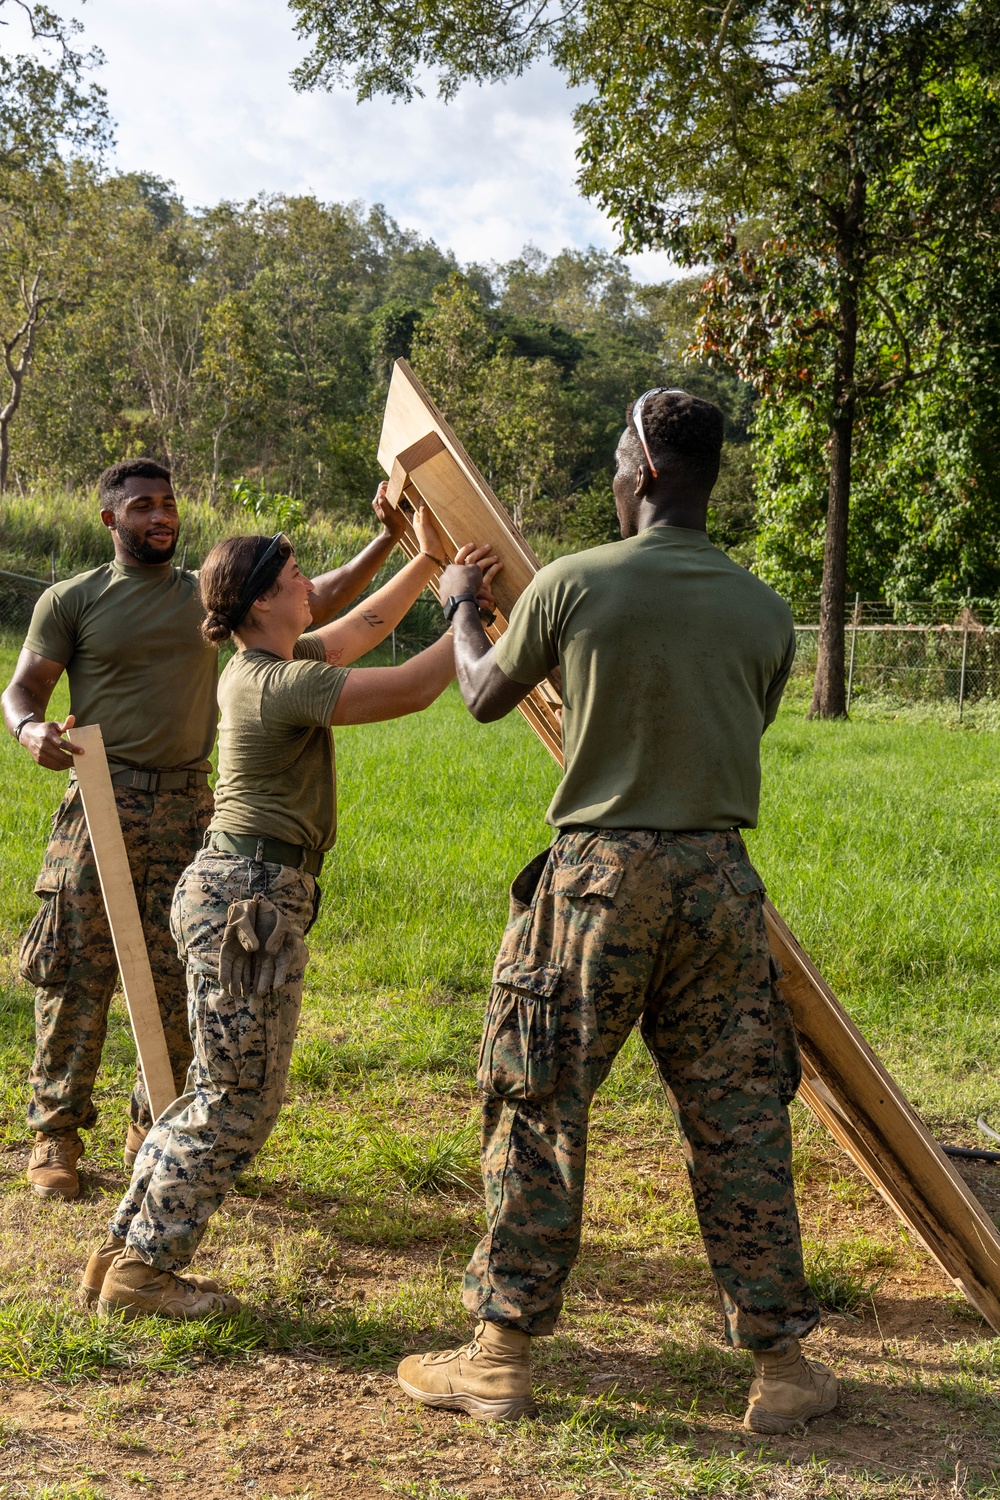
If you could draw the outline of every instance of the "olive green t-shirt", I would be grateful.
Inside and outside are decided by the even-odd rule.
[[[336,793],[334,748],[330,722],[349,670],[329,665],[320,638],[310,634],[299,638],[291,662],[263,649],[239,650],[226,666],[219,681],[219,770],[211,829],[232,834],[256,834],[325,853],[336,839]]]
[[[196,574],[167,564],[131,567],[114,561],[47,588],[36,604],[24,645],[28,650],[64,665],[69,683],[71,711],[80,725],[100,724],[112,771],[132,766],[149,770],[208,769],[216,722],[217,649],[204,641],[199,629],[203,615]]]
[[[705,532],[657,525],[632,538],[560,559],[540,570],[513,609],[508,629],[496,646],[495,662],[515,682],[535,685],[558,664],[562,670],[564,775],[546,816],[557,827],[587,826],[665,830],[707,830],[756,826],[760,784],[759,746],[763,731],[773,719],[794,658],[795,638],[791,611],[778,595],[711,544]]]

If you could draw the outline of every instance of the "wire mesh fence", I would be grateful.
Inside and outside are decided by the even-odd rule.
[[[986,698],[1000,698],[1000,600],[966,597],[932,601],[914,600],[891,603],[856,598],[845,607],[846,653],[848,700],[869,697],[889,697],[903,701],[955,701],[961,714],[964,704]],[[819,602],[796,610],[797,674],[811,677],[816,668]]]
[[[956,598],[936,601],[912,600],[894,603],[856,598],[845,605],[846,657],[849,700],[882,697],[904,701],[954,701],[961,712],[965,704],[987,698],[1000,699],[1000,598]],[[36,601],[54,579],[0,570],[0,633],[10,642],[22,639]],[[403,660],[433,643],[445,628],[439,605],[429,591],[415,602],[386,645],[395,660]],[[800,603],[795,610],[798,647],[795,674],[811,678],[816,668],[819,604],[816,600]]]
[[[36,601],[53,580],[50,576],[44,579],[20,573],[0,571],[0,633],[7,635],[23,635],[28,624]]]

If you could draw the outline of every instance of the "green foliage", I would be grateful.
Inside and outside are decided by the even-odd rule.
[[[891,1268],[894,1258],[884,1245],[869,1239],[842,1241],[832,1245],[806,1246],[806,1274],[811,1288],[821,1307],[838,1314],[852,1314],[865,1304],[869,1304]]]
[[[393,0],[373,12],[358,0],[292,0],[299,32],[313,47],[295,76],[300,89],[352,81],[361,98],[380,92],[409,99],[429,71],[449,99],[463,80],[511,77],[545,54],[585,93],[576,111],[582,187],[616,222],[625,248],[669,247],[682,265],[715,267],[704,287],[694,354],[734,373],[763,398],[756,431],[756,484],[764,509],[759,558],[766,575],[796,593],[814,592],[826,567],[817,711],[837,713],[843,644],[840,602],[848,585],[890,590],[997,586],[996,348],[1000,103],[996,80],[997,11],[989,0],[925,0],[900,6],[881,0],[755,0],[738,6],[676,0],[625,11],[607,0],[536,8],[523,0],[487,10],[467,0],[424,0],[416,28],[409,5]],[[739,555],[752,555],[755,526],[751,465],[741,458],[715,511],[720,532]],[[855,531],[849,539],[852,478],[857,481]],[[510,288],[522,302],[521,277],[513,275]]]
[[[272,493],[250,480],[241,477],[232,484],[231,499],[256,520],[270,520],[283,530],[290,530],[304,522],[305,514],[302,504],[289,495]]]
[[[436,1193],[452,1190],[457,1186],[469,1189],[476,1170],[477,1160],[475,1131],[469,1129],[457,1131],[439,1130],[430,1137],[417,1137],[388,1127],[369,1136],[369,1153],[373,1164],[411,1192]]]
[[[101,468],[122,455],[148,452],[168,462],[181,489],[196,489],[221,508],[223,496],[286,529],[316,505],[360,521],[381,473],[374,458],[385,389],[395,358],[411,357],[482,469],[520,521],[575,540],[594,528],[572,523],[578,497],[608,486],[627,403],[649,385],[682,381],[719,400],[730,415],[730,439],[746,442],[746,412],[738,381],[701,369],[683,370],[677,353],[692,337],[693,306],[668,288],[640,288],[616,258],[594,251],[566,252],[550,260],[531,251],[507,265],[459,276],[453,258],[400,229],[382,213],[303,198],[267,198],[191,216],[163,183],[137,175],[103,177],[81,167],[57,177],[59,212],[33,229],[23,265],[47,246],[50,288],[16,414],[11,419],[11,479],[21,492],[53,481],[89,487]],[[9,319],[21,318],[18,274],[10,263]],[[54,293],[57,264],[66,293]]]
[[[17,53],[5,48],[0,54],[0,179],[17,172],[35,172],[57,161],[68,143],[79,151],[98,151],[109,142],[110,131],[104,90],[88,79],[88,73],[104,59],[96,49],[81,53],[76,41],[83,29],[79,21],[63,19],[46,5],[15,0],[0,0],[0,23],[8,40],[18,35],[18,28],[30,38],[30,50]],[[6,30],[13,23],[13,33]]]

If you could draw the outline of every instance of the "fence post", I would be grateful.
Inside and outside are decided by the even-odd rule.
[[[964,626],[959,695],[959,718],[961,723],[963,719],[967,661],[967,652],[969,632],[969,624],[971,609],[971,591],[966,597],[966,604]]]
[[[50,567],[51,581],[53,584],[57,581],[55,552],[50,553]]]
[[[392,653],[392,663],[394,667],[396,664],[396,632],[394,628],[391,633]]]
[[[857,629],[859,621],[859,603],[860,595],[858,590],[855,596],[855,602],[852,620],[852,628],[846,700],[846,711],[849,715],[852,697],[853,678]]]

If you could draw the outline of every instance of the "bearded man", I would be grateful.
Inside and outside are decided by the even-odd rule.
[[[181,526],[169,471],[148,458],[136,458],[112,465],[99,480],[100,515],[115,547],[112,561],[52,586],[39,598],[3,707],[7,728],[41,767],[71,773],[68,789],[53,819],[49,842],[35,890],[42,903],[21,945],[21,973],[35,988],[36,1048],[30,1076],[29,1128],[36,1134],[26,1176],[38,1197],[75,1198],[79,1193],[78,1163],[84,1150],[78,1131],[92,1128],[98,1118],[92,1096],[118,971],[73,764],[72,725],[100,723],[156,985],[160,1011],[178,1094],[191,1059],[185,974],[169,931],[170,905],[177,880],[197,852],[213,812],[208,776],[217,720],[217,650],[203,640],[197,573],[172,565]],[[373,505],[384,531],[349,563],[316,579],[310,600],[316,625],[327,621],[363,592],[395,544],[404,523],[379,492]],[[124,1159],[131,1166],[152,1121],[141,1073],[137,1073]],[[65,670],[70,688],[71,715],[62,723],[46,717],[53,688]]]

